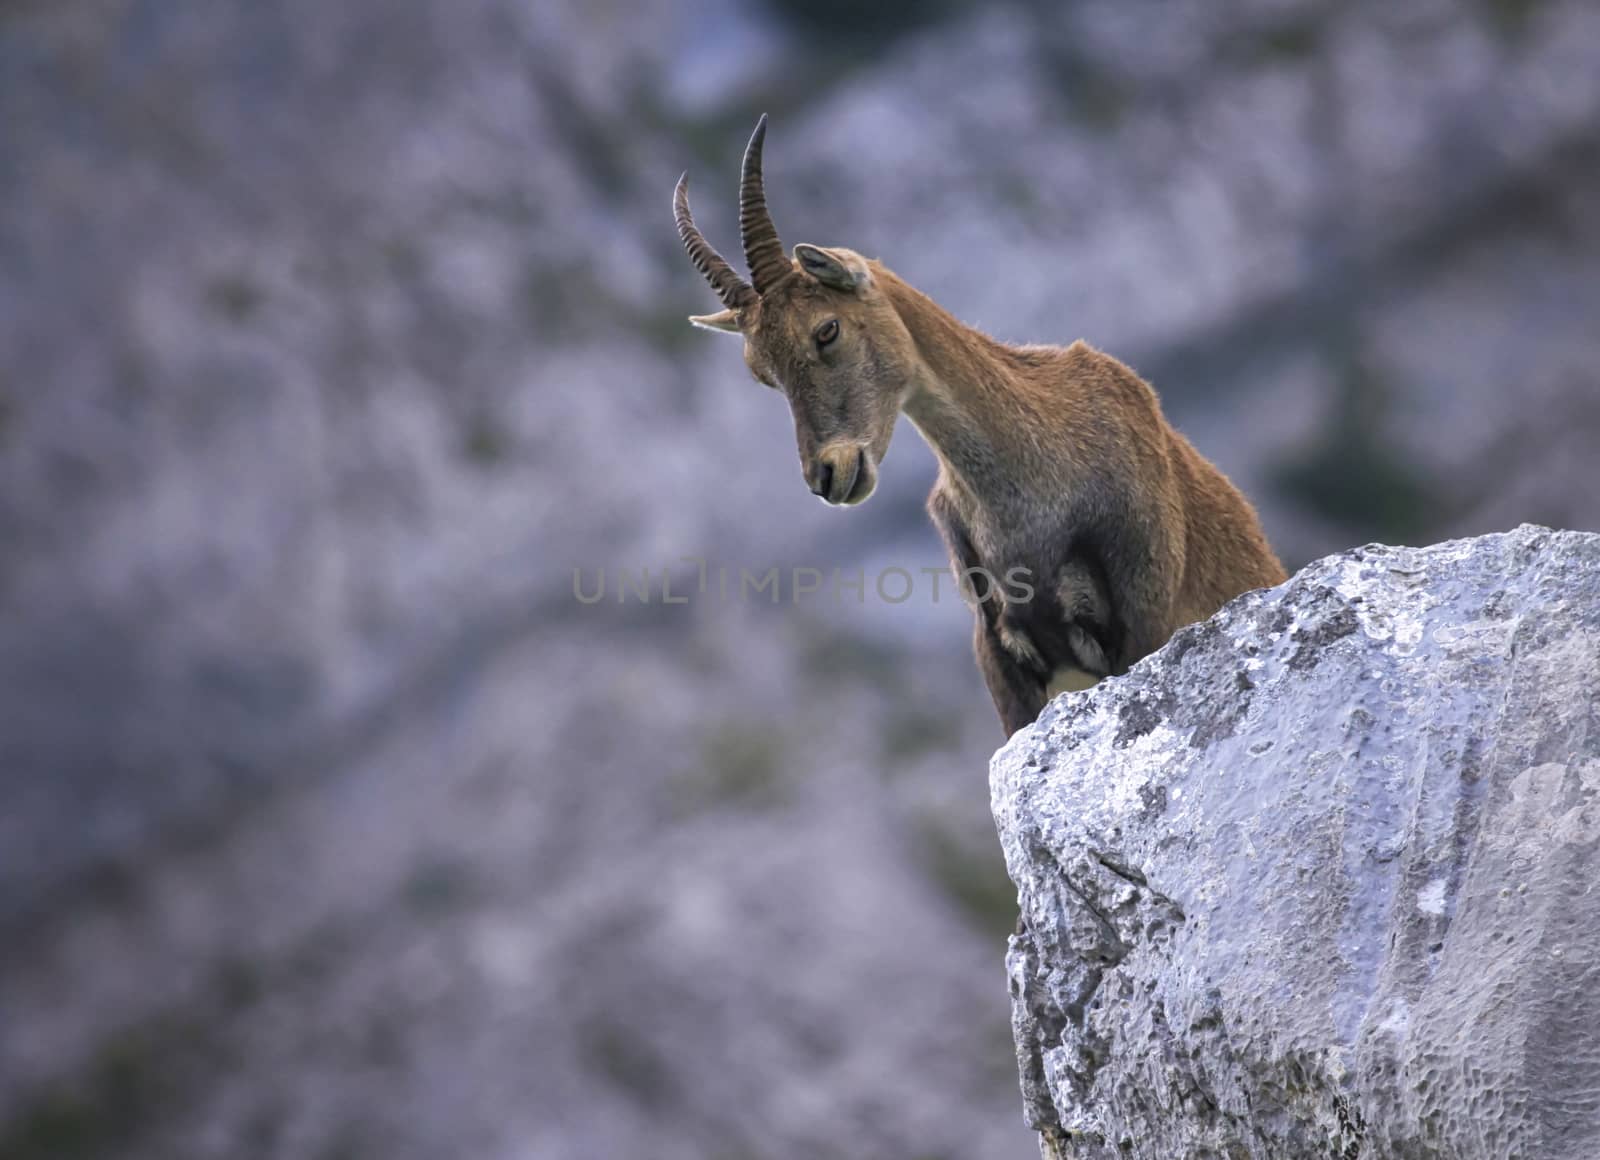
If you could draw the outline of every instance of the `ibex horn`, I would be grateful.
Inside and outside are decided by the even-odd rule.
[[[688,181],[686,172],[677,183],[674,196],[674,213],[678,231],[688,254],[726,308],[738,311],[754,303],[758,296],[756,289],[735,271],[725,259],[707,242],[694,223],[688,201]]]
[[[762,150],[768,118],[763,113],[744,153],[740,195],[740,229],[747,263],[756,294],[763,295],[793,272],[793,267],[786,256],[765,202],[762,168]]]

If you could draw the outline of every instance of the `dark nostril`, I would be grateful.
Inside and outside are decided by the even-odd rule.
[[[816,482],[812,488],[813,493],[819,496],[826,497],[830,494],[833,477],[833,469],[830,463],[823,462],[819,469]]]

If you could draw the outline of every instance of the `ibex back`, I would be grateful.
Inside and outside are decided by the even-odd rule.
[[[1005,729],[1010,734],[1035,719],[1053,688],[1077,687],[1123,671],[1165,643],[1177,628],[1205,617],[1242,592],[1286,578],[1250,504],[1221,472],[1165,421],[1153,390],[1129,367],[1079,341],[1067,347],[1006,345],[964,325],[880,264],[847,249],[799,245],[786,257],[765,202],[762,174],[763,116],[744,155],[739,221],[750,278],[746,281],[703,239],[688,211],[686,175],[673,199],[677,226],[688,253],[726,308],[691,322],[743,337],[745,362],[757,380],[786,394],[794,417],[803,476],[812,491],[830,504],[857,504],[870,497],[899,412],[904,412],[935,452],[941,470],[927,505],[958,572],[974,576],[975,654]],[[988,580],[1009,575],[1026,575],[1028,584],[1015,587]]]

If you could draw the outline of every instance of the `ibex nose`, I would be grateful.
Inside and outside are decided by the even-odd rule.
[[[810,490],[828,503],[836,505],[861,501],[870,489],[870,474],[864,447],[853,443],[840,443],[827,445],[819,453],[811,474]]]
[[[811,485],[811,491],[816,495],[825,499],[830,496],[833,473],[832,465],[826,462],[821,462],[816,472],[814,481]]]

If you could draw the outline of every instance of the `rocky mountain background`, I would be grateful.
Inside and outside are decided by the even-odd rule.
[[[921,509],[933,465],[911,430],[898,433],[878,495],[860,511],[823,510],[801,485],[786,406],[746,377],[734,344],[683,323],[714,302],[677,246],[667,202],[686,166],[706,233],[734,252],[737,159],[757,113],[769,112],[768,182],[783,237],[875,253],[962,318],[1015,341],[1087,339],[1145,373],[1179,426],[1253,496],[1290,567],[1356,542],[1423,542],[1521,523],[1600,528],[1600,9],[1578,0],[1153,3],[514,0],[3,1],[0,34],[0,1157],[984,1158],[1027,1156],[1001,959],[1016,911],[988,808],[983,770],[1001,734],[967,653],[968,615],[957,600],[821,594],[660,600],[661,571],[690,589],[699,567],[867,575],[944,563]],[[605,600],[576,600],[573,571],[609,577]],[[616,584],[644,568],[655,578],[649,603]]]

